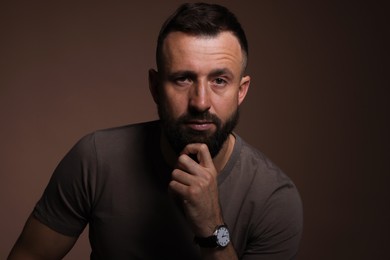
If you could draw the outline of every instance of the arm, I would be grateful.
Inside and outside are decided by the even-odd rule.
[[[184,209],[191,225],[195,236],[203,237],[207,237],[213,234],[215,227],[224,223],[219,202],[217,179],[217,172],[207,146],[204,144],[191,144],[186,146],[181,156],[178,157],[177,167],[172,173],[172,180],[169,187],[183,200]],[[220,259],[227,259],[232,260],[237,259],[237,255],[231,242],[226,248],[202,248],[201,251],[203,259],[215,260]],[[196,154],[199,164],[189,157],[188,154]]]
[[[91,172],[96,172],[96,160],[94,146],[94,135],[88,135],[78,142],[67,154],[61,161],[55,170],[46,189],[41,198],[34,208],[34,212],[28,219],[20,236],[16,242],[9,256],[8,260],[19,259],[62,259],[74,245],[79,235],[87,224],[87,220],[90,207],[90,197],[89,190],[90,181],[89,177]]]
[[[243,255],[242,259],[249,260],[296,259],[297,254],[302,233],[303,220],[302,205],[297,189],[290,180],[286,181],[282,181],[271,190],[272,194],[268,197],[267,201],[259,210],[255,210],[252,216],[253,220],[250,238]]]
[[[7,259],[10,260],[26,259],[24,260],[43,259],[62,259],[69,251],[73,246],[77,240],[77,237],[72,237],[63,235],[51,229],[40,222],[32,216],[30,216],[26,223],[22,232],[11,251]]]

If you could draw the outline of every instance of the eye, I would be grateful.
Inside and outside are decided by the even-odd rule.
[[[185,86],[183,85],[187,85],[192,84],[192,80],[188,77],[182,76],[184,77],[178,77],[174,79],[175,84]]]
[[[226,80],[220,77],[215,79],[214,79],[213,83],[215,83],[213,84],[219,87],[222,87],[227,85],[228,83]]]

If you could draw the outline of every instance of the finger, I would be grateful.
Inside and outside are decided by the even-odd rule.
[[[179,169],[174,169],[172,173],[172,180],[182,184],[185,185],[189,186],[190,185],[195,181],[195,177],[187,172]]]
[[[205,167],[214,167],[213,161],[208,148],[206,144],[200,143],[192,143],[194,144],[189,144],[183,149],[182,154],[188,154],[186,155],[192,154],[196,154],[197,156],[197,158],[200,164]]]
[[[200,162],[200,164],[206,167],[210,167],[214,168],[214,163],[213,161],[207,145],[206,144],[202,144],[199,146],[198,159]]]
[[[190,157],[186,154],[182,154],[178,157],[177,162],[175,168],[180,169],[188,173],[193,174],[194,174],[200,170],[200,165]]]
[[[169,184],[170,189],[175,193],[179,195],[182,199],[186,199],[187,195],[187,191],[189,186],[181,183],[174,180],[172,180]]]

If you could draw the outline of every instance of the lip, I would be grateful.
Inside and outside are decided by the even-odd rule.
[[[204,121],[191,121],[186,123],[186,125],[192,129],[198,131],[205,131],[210,130],[213,126],[214,124],[212,122]]]

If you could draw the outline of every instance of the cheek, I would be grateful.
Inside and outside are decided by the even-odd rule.
[[[165,109],[172,117],[177,118],[182,115],[186,112],[186,104],[185,99],[182,95],[178,95],[178,94],[172,91],[170,92],[166,90],[162,94],[163,96],[161,105],[164,106]]]
[[[214,102],[214,108],[215,112],[220,119],[224,121],[226,121],[238,107],[238,99],[237,95],[233,96],[225,97],[219,99]]]

